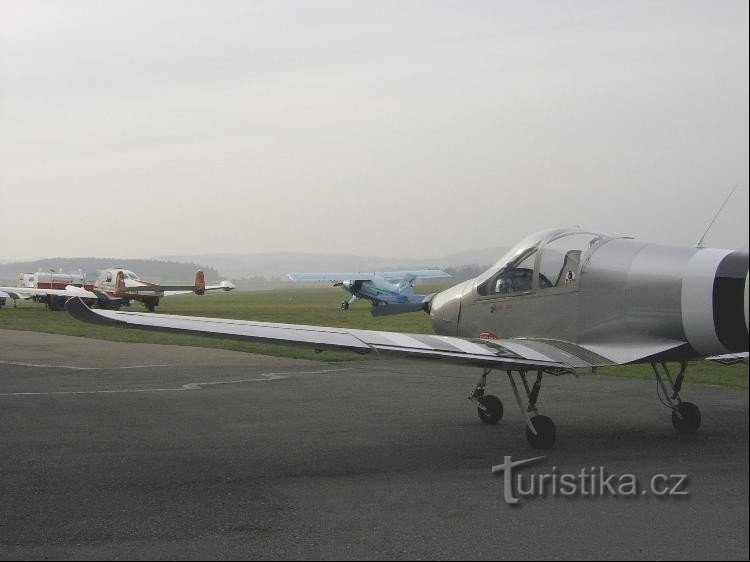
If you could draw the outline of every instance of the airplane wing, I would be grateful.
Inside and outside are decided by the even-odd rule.
[[[411,276],[422,279],[439,278],[449,278],[453,276],[441,270],[412,270],[406,271],[390,271],[381,273],[380,276],[387,280],[400,280],[407,276]]]
[[[359,272],[354,273],[342,272],[337,272],[335,273],[290,273],[286,276],[293,281],[329,281],[336,282],[352,280],[363,281],[369,281],[378,275],[371,272],[367,273]]]
[[[345,281],[349,280],[354,281],[364,281],[371,280],[376,277],[380,277],[389,281],[400,280],[407,276],[413,276],[416,278],[448,278],[452,275],[440,270],[414,270],[410,271],[368,272],[346,272],[324,273],[290,273],[286,276],[293,281]]]
[[[41,289],[22,287],[0,287],[0,291],[7,293],[11,298],[18,299],[27,299],[33,296],[44,296],[48,295],[74,297],[89,298],[97,299],[97,295],[83,288],[69,285],[64,289]]]
[[[81,299],[69,299],[65,309],[76,319],[89,323],[201,335],[229,339],[281,344],[294,344],[319,349],[347,350],[362,354],[379,353],[396,355],[413,358],[437,359],[453,363],[507,370],[544,370],[558,374],[596,366],[613,365],[612,361],[575,345],[564,342],[516,339],[483,340],[432,335],[364,330],[199,317],[164,315],[89,309]]]
[[[170,296],[182,294],[194,294],[196,291],[194,286],[179,285],[175,286],[163,285],[154,285],[152,286],[142,286],[128,287],[126,290],[127,293],[133,295],[142,295],[146,296],[156,293],[162,293],[166,296]],[[230,291],[235,288],[234,284],[228,281],[223,281],[218,285],[214,285],[206,286],[202,291],[215,291],[217,290]]]
[[[166,287],[167,290],[163,290],[164,296],[171,296],[183,294],[195,294],[195,288],[193,287],[174,288]],[[217,290],[230,291],[235,289],[235,285],[229,281],[223,281],[217,285],[210,285],[205,287],[203,291],[219,291]],[[161,288],[165,289],[163,285]]]
[[[31,295],[21,295],[13,290],[9,287],[3,287],[4,290],[0,290],[0,298],[9,298],[13,300],[26,299],[32,298]]]
[[[136,283],[128,283],[122,272],[118,272],[118,278],[117,283],[119,292],[123,294],[146,296],[158,293],[168,296],[183,294],[193,293],[201,295],[207,291],[220,290],[229,291],[234,289],[235,285],[229,281],[223,281],[218,285],[206,285],[204,274],[200,269],[196,274],[195,280],[193,285],[164,285],[139,281]]]

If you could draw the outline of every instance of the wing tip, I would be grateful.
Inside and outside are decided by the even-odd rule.
[[[81,297],[72,297],[65,302],[66,312],[79,321],[92,324],[103,325],[124,325],[124,323],[119,321],[102,316],[93,311],[85,303]]]

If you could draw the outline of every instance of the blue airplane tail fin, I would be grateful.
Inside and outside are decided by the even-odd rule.
[[[409,273],[404,276],[402,280],[398,284],[398,291],[401,295],[410,296],[414,294],[414,287],[417,279],[417,275]]]

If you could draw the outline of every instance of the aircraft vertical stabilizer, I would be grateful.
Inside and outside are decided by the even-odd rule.
[[[118,270],[116,280],[116,287],[115,296],[119,297],[123,297],[127,292],[125,282],[124,273],[122,270]]]
[[[401,295],[405,295],[410,296],[414,294],[414,287],[417,279],[417,275],[413,274],[408,274],[398,283],[398,291]]]
[[[206,286],[205,279],[203,271],[199,270],[196,273],[195,282],[195,286],[194,291],[196,295],[204,295],[206,291]]]

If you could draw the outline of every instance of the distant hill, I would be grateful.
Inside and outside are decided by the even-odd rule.
[[[145,280],[162,283],[189,284],[193,282],[197,270],[203,270],[206,277],[207,282],[212,283],[223,279],[215,268],[190,261],[184,262],[148,259],[133,259],[97,258],[54,258],[23,262],[12,262],[0,264],[0,279],[5,284],[15,285],[20,273],[52,270],[72,273],[85,272],[87,281],[93,282],[98,276],[100,270],[112,268],[123,268],[132,270]]]
[[[51,258],[32,261],[0,263],[0,281],[4,284],[15,284],[20,273],[41,271],[85,272],[88,281],[94,281],[101,270],[117,267],[131,269],[145,280],[163,283],[188,283],[193,281],[196,270],[203,270],[209,283],[229,279],[261,284],[270,281],[286,281],[286,274],[290,272],[359,272],[438,268],[443,269],[455,276],[449,282],[456,282],[475,276],[500,258],[507,248],[498,247],[473,250],[452,254],[437,258],[406,258],[402,259],[355,255],[287,252],[244,254],[217,254],[160,256],[149,259],[86,258]]]
[[[406,258],[400,259],[357,255],[285,252],[244,254],[216,254],[159,256],[154,258],[159,260],[188,261],[209,264],[226,276],[233,279],[282,279],[290,272],[335,272],[354,271],[359,272],[407,269],[445,268],[463,268],[470,266],[479,269],[484,269],[499,259],[508,248],[495,247],[456,253],[437,258]]]

